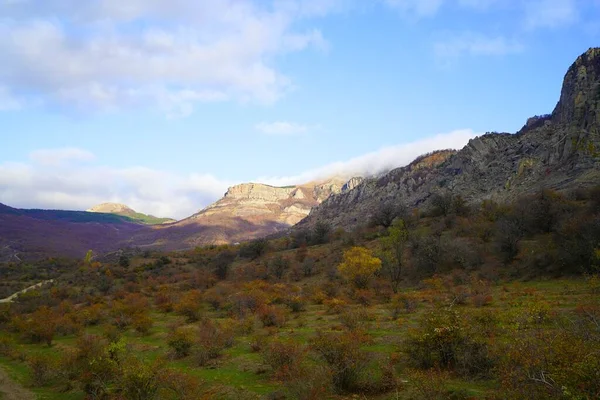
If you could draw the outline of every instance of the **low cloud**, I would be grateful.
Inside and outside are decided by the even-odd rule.
[[[436,150],[445,149],[459,149],[465,146],[469,140],[479,135],[470,129],[465,130],[458,130],[445,134],[441,134],[410,143],[391,146],[344,161],[336,162],[292,176],[282,177],[263,177],[258,181],[274,185],[286,185],[302,183],[327,178],[335,175],[347,178],[355,176],[367,176],[380,174],[395,168],[407,165],[420,155]]]
[[[103,202],[116,202],[126,204],[137,211],[163,217],[184,218],[189,216],[222,197],[229,186],[240,183],[221,179],[209,174],[190,174],[180,175],[143,167],[115,168],[97,165],[92,153],[78,149],[32,151],[30,163],[18,163],[8,162],[0,163],[0,202],[14,207],[52,209],[84,210]],[[374,175],[407,164],[420,155],[433,150],[448,148],[460,148],[477,135],[471,130],[459,130],[410,143],[388,147],[345,161],[336,162],[292,176],[282,177],[265,177],[251,180],[276,185],[300,184],[336,175],[345,177]]]
[[[222,196],[231,182],[220,180],[209,174],[198,174],[178,175],[144,167],[116,168],[94,165],[78,165],[74,168],[77,158],[46,158],[47,154],[68,154],[63,150],[54,151],[32,152],[32,164],[8,163],[0,164],[0,202],[14,207],[29,208],[84,210],[103,202],[117,202],[126,204],[138,211],[164,217],[185,218]],[[61,162],[46,163],[56,160]]]

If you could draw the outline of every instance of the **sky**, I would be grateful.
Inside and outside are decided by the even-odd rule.
[[[122,202],[141,212],[177,218],[186,217],[221,197],[229,186],[244,182],[261,182],[276,185],[298,184],[332,175],[368,175],[405,165],[422,153],[437,149],[462,147],[472,138],[488,131],[517,132],[530,116],[552,112],[559,97],[564,73],[577,56],[600,43],[600,0],[69,0],[0,0],[0,202],[15,207],[84,210],[104,201]]]

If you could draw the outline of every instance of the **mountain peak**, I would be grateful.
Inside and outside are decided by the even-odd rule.
[[[587,51],[578,57],[568,70],[564,78],[560,99],[552,114],[552,119],[555,123],[573,125],[586,129],[600,123],[600,48],[591,48]]]
[[[135,213],[135,211],[126,205],[119,203],[105,202],[107,203],[102,203],[91,208],[86,211],[88,212],[105,213],[117,214],[128,213]]]

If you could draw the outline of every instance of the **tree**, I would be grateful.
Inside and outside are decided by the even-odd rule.
[[[342,263],[338,265],[338,272],[345,278],[353,282],[357,288],[364,288],[368,285],[369,281],[376,272],[381,269],[382,261],[378,258],[373,256],[371,250],[363,247],[352,247],[352,248],[344,252],[343,261]]]
[[[289,268],[290,264],[289,259],[285,258],[279,255],[272,259],[269,265],[270,269],[277,279],[282,279],[284,274]]]
[[[128,267],[130,264],[130,260],[128,256],[124,254],[122,254],[119,258],[119,265],[124,268]]]
[[[266,252],[268,243],[266,239],[257,239],[248,243],[243,245],[239,252],[240,256],[245,258],[249,258],[253,260],[258,258]]]
[[[326,222],[322,221],[318,221],[315,226],[310,237],[310,243],[313,245],[317,245],[327,243],[329,239],[329,235],[331,231],[331,226]]]
[[[399,284],[402,278],[403,266],[403,255],[409,235],[403,220],[397,220],[388,228],[388,236],[382,239],[384,249],[383,254],[383,272],[390,280],[394,293],[397,293]]]
[[[213,262],[214,268],[214,272],[217,278],[224,281],[227,277],[229,272],[229,268],[231,264],[235,259],[236,255],[233,251],[223,251],[218,254]]]
[[[390,201],[385,203],[375,211],[371,217],[371,225],[376,226],[381,226],[387,228],[391,226],[396,218],[400,217],[400,218],[404,217],[406,213],[406,209],[404,206]]]

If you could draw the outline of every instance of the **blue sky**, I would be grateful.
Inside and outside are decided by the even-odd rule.
[[[580,53],[600,43],[600,0],[214,0],[208,1],[164,0],[0,0],[0,202],[20,207],[85,209],[101,201],[123,201],[140,211],[183,218],[220,197],[229,185],[251,180],[276,184],[300,183],[332,174],[368,174],[403,165],[423,152],[444,147],[460,148],[473,136],[488,131],[516,132],[529,116],[551,112],[558,99],[564,72]]]

